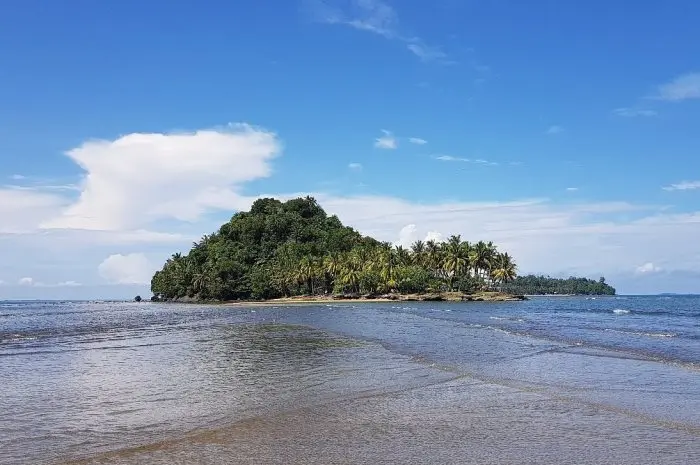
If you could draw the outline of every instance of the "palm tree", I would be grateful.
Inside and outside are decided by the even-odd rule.
[[[499,253],[495,255],[494,262],[494,266],[492,272],[492,276],[495,281],[505,284],[513,280],[517,277],[517,266],[510,255],[507,253]]]
[[[410,252],[406,249],[399,245],[395,249],[396,257],[398,265],[402,266],[406,266],[410,265],[411,261],[411,257]]]
[[[326,280],[326,291],[333,291],[334,282],[339,275],[342,267],[342,261],[340,255],[336,253],[332,253],[327,255],[324,259],[323,264],[324,273]]]
[[[363,263],[367,263],[361,260],[361,254],[356,253],[352,253],[345,256],[340,269],[340,279],[345,285],[349,286],[352,292],[359,292],[359,283],[363,267]]]
[[[426,250],[426,261],[425,266],[433,269],[433,272],[437,274],[440,267],[441,261],[441,248],[439,244],[433,240],[426,242],[425,248]]]
[[[317,275],[316,273],[317,269],[316,264],[312,258],[306,255],[301,261],[298,268],[296,275],[299,283],[305,283],[307,288],[307,293],[311,295],[314,293],[314,281]]]
[[[478,241],[471,249],[470,261],[474,272],[474,277],[484,280],[488,277],[487,273],[491,270],[491,261],[493,260],[494,248],[492,243],[488,244],[482,241]]]
[[[468,249],[464,247],[459,235],[450,237],[444,248],[444,252],[443,269],[448,282],[449,289],[452,290],[456,278],[464,274],[467,270],[469,263]]]
[[[422,266],[425,261],[425,243],[419,240],[415,242],[411,245],[412,261],[416,265]]]

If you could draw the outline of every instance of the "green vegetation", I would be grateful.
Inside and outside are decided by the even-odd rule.
[[[598,281],[584,278],[569,277],[568,279],[559,279],[550,277],[529,275],[527,276],[520,276],[503,286],[503,291],[513,293],[535,295],[553,294],[564,295],[568,294],[581,295],[615,295],[616,290],[605,282],[605,278],[601,277]]]
[[[344,226],[336,216],[328,216],[313,198],[307,197],[283,202],[270,198],[257,200],[248,212],[237,213],[215,233],[195,242],[188,255],[174,254],[152,278],[151,289],[156,298],[166,300],[188,298],[206,300],[258,300],[300,295],[410,293],[458,291],[468,293],[476,290],[496,288],[507,284],[516,278],[516,266],[510,254],[499,252],[491,242],[470,243],[461,240],[460,235],[452,236],[444,243],[418,241],[407,249],[362,236],[352,228]]]

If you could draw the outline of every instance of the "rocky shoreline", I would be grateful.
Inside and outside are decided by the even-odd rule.
[[[194,298],[183,298],[170,300],[162,302],[203,304],[234,305],[238,306],[255,305],[312,304],[316,303],[347,302],[430,302],[507,302],[528,300],[528,296],[511,294],[493,291],[485,291],[469,294],[454,292],[415,294],[401,294],[395,293],[370,295],[354,294],[344,294],[313,296],[305,295],[266,300],[212,301],[205,301]]]

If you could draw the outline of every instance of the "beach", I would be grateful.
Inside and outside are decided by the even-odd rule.
[[[3,452],[0,463],[95,464],[179,463],[302,464],[370,464],[374,463],[479,464],[687,464],[700,462],[700,347],[697,336],[697,300],[642,298],[608,298],[588,301],[584,298],[543,298],[522,302],[473,302],[323,303],[258,307],[119,303],[89,304],[34,304],[2,309],[4,329],[12,323],[13,339],[2,332],[0,380],[5,387],[0,423]]]

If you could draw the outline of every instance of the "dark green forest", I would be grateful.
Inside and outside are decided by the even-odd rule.
[[[206,300],[268,299],[296,295],[414,293],[452,291],[470,292],[480,289],[495,288],[516,278],[516,265],[509,253],[501,253],[492,242],[469,243],[456,234],[443,243],[417,241],[408,249],[363,236],[353,229],[343,225],[336,216],[328,216],[313,198],[307,197],[282,202],[269,198],[257,200],[248,212],[238,212],[216,232],[195,243],[188,254],[174,254],[152,278],[151,289],[155,297],[168,300],[185,297]]]
[[[374,295],[390,293],[416,294],[452,291],[471,293],[478,290],[501,290],[515,294],[534,293],[608,293],[614,290],[599,282],[576,278],[565,280],[537,277],[517,278],[515,261],[509,254],[500,252],[492,242],[471,243],[454,234],[444,242],[418,241],[406,248],[363,236],[352,228],[343,225],[336,216],[329,216],[312,197],[305,197],[282,202],[271,198],[259,199],[252,206],[250,211],[237,213],[217,231],[194,243],[188,254],[175,253],[152,278],[151,287],[155,299],[171,300],[185,298],[203,300],[259,300],[302,295]]]
[[[554,294],[563,295],[567,294],[582,295],[615,295],[616,290],[605,282],[605,278],[601,277],[598,281],[584,278],[570,277],[566,279],[561,279],[544,276],[526,275],[528,276],[519,276],[514,280],[502,286],[504,292],[512,292],[532,295],[549,294]]]

